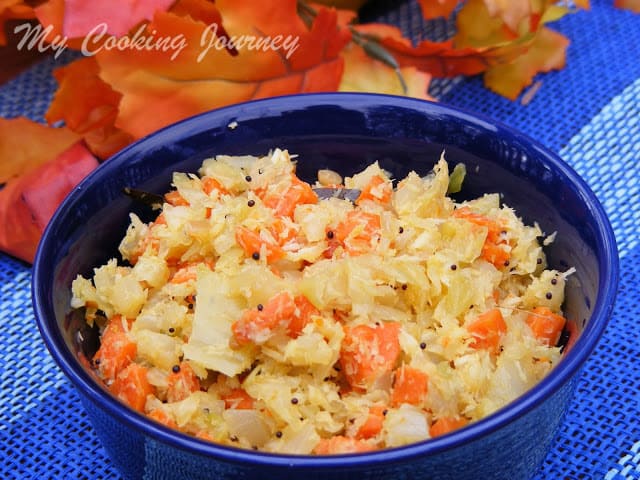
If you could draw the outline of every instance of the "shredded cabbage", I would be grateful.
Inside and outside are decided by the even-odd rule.
[[[217,443],[267,451],[299,454],[361,452],[426,440],[435,435],[483,418],[519,397],[546,375],[561,358],[560,348],[552,342],[560,320],[567,274],[547,269],[539,226],[527,226],[495,193],[457,204],[446,193],[460,189],[465,167],[458,165],[451,179],[444,155],[425,178],[413,172],[393,186],[392,177],[376,162],[354,176],[344,178],[344,187],[361,191],[356,203],[338,198],[318,199],[311,187],[295,177],[295,163],[287,151],[277,149],[262,158],[220,156],[204,161],[198,175],[177,173],[158,219],[145,225],[135,214],[118,250],[127,264],[112,260],[73,282],[71,307],[85,307],[87,322],[97,322],[103,331],[101,348],[92,359],[98,373],[115,395],[131,403],[132,396],[142,395],[139,411],[166,425]],[[137,383],[125,376],[130,363],[143,367],[147,377]],[[317,185],[327,185],[326,171]]]

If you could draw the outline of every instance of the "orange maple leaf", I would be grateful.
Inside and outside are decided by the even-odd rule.
[[[99,67],[94,57],[84,57],[54,71],[54,76],[58,82],[59,86],[45,116],[46,120],[51,124],[60,121],[64,121],[66,126],[72,131],[84,136],[85,141],[93,153],[101,158],[105,158],[115,153],[133,141],[132,136],[114,127],[118,112],[118,107],[122,95],[114,90],[99,77]]]
[[[203,111],[238,102],[288,93],[323,91],[334,91],[338,88],[345,61],[338,55],[350,38],[349,30],[339,27],[336,10],[321,8],[310,30],[298,16],[295,0],[259,3],[248,0],[217,0],[216,5],[222,17],[225,33],[223,37],[213,35],[219,28],[217,24],[210,26],[190,16],[182,16],[173,11],[157,13],[146,29],[155,31],[156,38],[169,38],[181,40],[179,53],[168,51],[140,51],[135,54],[114,50],[100,50],[96,56],[100,69],[100,77],[122,94],[116,126],[136,137],[140,137],[168,124]],[[278,38],[280,49],[272,49],[267,41],[260,49],[252,49],[240,44],[241,38],[272,39]],[[231,55],[225,46],[230,39],[236,39],[237,56]]]
[[[484,76],[485,85],[491,90],[512,100],[516,98],[524,88],[531,84],[534,76],[538,73],[563,68],[565,64],[568,41],[565,37],[544,27],[547,22],[558,19],[569,12],[568,8],[554,4],[550,1],[544,1],[537,5],[537,10],[531,10],[521,18],[514,16],[510,19],[517,24],[516,31],[508,25],[503,17],[505,12],[497,14],[489,9],[487,0],[468,0],[459,13],[457,19],[458,32],[454,40],[458,45],[485,48],[492,45],[502,45],[501,48],[517,54],[505,61],[490,63]],[[510,4],[495,3],[493,8],[503,8],[508,9]],[[520,16],[527,7],[515,7]]]
[[[5,29],[5,22],[10,19],[30,19],[35,18],[35,14],[33,10],[29,5],[25,4],[23,0],[0,0],[0,46],[7,45],[7,39]]]
[[[0,177],[2,182],[9,180],[0,192],[0,249],[26,261],[31,262],[44,227],[61,201],[82,178],[97,166],[97,161],[79,141],[80,136],[64,128],[51,128],[22,118],[12,120],[0,119],[0,153],[2,173]]]
[[[614,2],[614,6],[618,8],[627,9],[637,13],[640,13],[640,0],[615,0]]]
[[[576,6],[583,9],[590,9],[590,0],[574,0],[574,2],[573,2],[575,5]],[[640,3],[637,4],[640,6]],[[631,0],[629,1],[633,1],[635,0]]]
[[[565,66],[566,58],[566,50],[570,41],[562,35],[543,26],[536,35],[532,44],[526,54],[507,64],[493,66],[486,72],[484,77],[485,85],[493,91],[514,101],[523,89],[532,83],[534,77],[537,73],[550,71],[554,69],[560,69]]]
[[[354,11],[360,9],[368,0],[315,0],[314,4],[315,3],[321,4],[334,7],[340,9],[350,10]]]
[[[91,152],[98,158],[103,160],[113,155],[134,141],[134,139],[132,135],[112,125],[108,125],[91,130],[83,136],[85,143]]]
[[[513,45],[527,39],[532,40],[532,34],[539,26],[539,13],[532,19],[532,13],[528,0],[523,3],[519,0],[515,4],[515,8],[506,6],[502,11],[501,5],[494,0],[467,0],[456,17],[457,32],[453,39],[457,47],[462,48],[466,47],[477,48],[491,48],[497,45]],[[510,27],[502,16],[508,17],[509,21],[516,24],[514,28]]]
[[[386,25],[376,24],[358,25],[353,28],[365,37],[373,39],[395,59],[400,67],[413,67],[436,76],[472,75],[485,72],[485,83],[488,88],[513,100],[526,86],[530,85],[535,74],[564,67],[568,40],[561,35],[545,29],[544,24],[562,17],[570,10],[549,0],[532,3],[527,0],[508,1],[504,0],[467,0],[457,14],[457,34],[451,39],[441,42],[423,41],[414,46],[403,36],[399,29]],[[430,6],[435,0],[428,2]]]
[[[462,0],[419,0],[418,2],[421,8],[424,18],[428,20],[434,19],[440,17],[448,18]]]
[[[63,44],[66,48],[81,50],[88,44],[95,48],[103,44],[113,36],[123,36],[136,27],[140,28],[144,26],[144,22],[151,17],[156,10],[167,10],[175,0],[124,0],[116,3],[111,0],[98,0],[90,2],[83,0],[47,0],[38,4],[34,9],[35,15],[43,29],[44,38],[51,44]]]
[[[85,0],[64,0],[64,15],[62,27],[62,34],[69,38],[76,38],[83,37],[89,34],[102,24],[106,25],[103,32],[118,36],[124,35],[132,28],[142,21],[150,19],[157,10],[167,10],[176,0],[120,0],[116,3],[112,0],[93,0],[89,2]]]
[[[83,47],[84,37],[70,38],[66,37],[64,33],[65,5],[65,0],[49,0],[37,5],[34,9],[35,15],[41,26],[44,39],[52,45],[59,44],[63,45],[67,48],[79,50]]]
[[[64,17],[64,0],[48,0],[38,5],[34,8],[34,12],[38,20],[43,27],[50,27],[54,33],[62,37],[62,33]]]
[[[421,72],[414,67],[406,67],[396,70],[388,65],[371,57],[357,44],[351,43],[343,50],[342,55],[345,61],[345,66],[339,89],[346,92],[367,92],[400,95],[404,95],[429,100],[434,100],[428,94],[429,85],[432,77],[429,73]]]
[[[499,17],[510,30],[514,32],[518,32],[520,28],[521,23],[529,18],[532,12],[532,2],[529,0],[483,0],[488,12],[491,17]],[[527,24],[524,28],[528,28]]]
[[[122,96],[99,78],[99,67],[94,57],[83,57],[66,66],[56,69],[53,74],[58,82],[59,86],[45,116],[46,120],[50,123],[63,120],[68,127],[75,132],[82,134],[99,127],[113,123],[117,114],[117,106]],[[68,108],[73,104],[78,105],[74,108]]]
[[[0,118],[0,184],[5,183],[43,164],[52,158],[58,155],[80,140],[80,136],[65,128],[51,128],[21,117],[13,119]]]
[[[171,7],[171,11],[177,15],[182,16],[190,16],[192,19],[204,22],[207,25],[215,24],[222,25],[222,18],[219,11],[212,1],[194,0],[179,0]]]
[[[497,56],[497,53],[473,47],[463,48],[456,48],[452,40],[437,42],[426,40],[413,46],[409,40],[403,36],[399,28],[384,24],[364,24],[353,27],[359,32],[374,39],[392,55],[401,67],[414,67],[421,71],[429,73],[435,77],[446,77],[460,75],[473,75],[484,71],[491,65],[492,59],[491,53]]]

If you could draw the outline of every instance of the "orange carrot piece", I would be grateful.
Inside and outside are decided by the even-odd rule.
[[[236,241],[248,256],[254,258],[260,255],[261,249],[263,245],[265,246],[267,263],[271,263],[281,259],[286,255],[283,249],[278,245],[261,238],[259,234],[243,226],[237,226],[235,234]]]
[[[215,260],[212,258],[206,258],[196,261],[182,262],[182,261],[170,258],[166,260],[169,266],[175,266],[176,270],[170,277],[169,282],[174,284],[185,283],[189,281],[197,279],[197,267],[200,265],[204,265],[213,271],[215,267]]]
[[[375,405],[370,407],[367,418],[358,430],[355,436],[356,439],[368,439],[376,436],[382,429],[386,410],[384,406],[380,405]]]
[[[162,409],[156,408],[147,414],[148,417],[170,428],[177,429],[178,427],[176,422],[173,417],[168,414]]]
[[[427,374],[415,368],[403,365],[396,371],[394,383],[391,396],[391,402],[393,406],[398,406],[404,403],[415,405],[421,404],[424,400],[428,391],[428,378]]]
[[[110,391],[126,404],[137,411],[143,412],[147,400],[147,396],[154,393],[154,389],[147,379],[147,368],[136,363],[131,363],[123,370],[118,375],[113,383],[110,387]]]
[[[173,275],[170,280],[170,283],[176,284],[185,283],[192,280],[196,281],[197,275],[196,270],[189,266],[187,267],[183,267],[178,269]]]
[[[332,258],[336,249],[343,244],[336,238],[335,233],[332,228],[326,226],[325,232],[327,240],[327,247],[323,253],[323,257],[328,259]]]
[[[289,337],[297,338],[304,327],[310,320],[312,315],[319,315],[319,312],[307,298],[302,295],[294,297],[288,292],[283,292],[274,296],[263,306],[262,310],[254,309],[249,309],[244,312],[240,319],[233,323],[232,330],[236,341],[241,345],[252,343],[264,343],[278,328],[283,328]]]
[[[500,299],[500,293],[499,289],[495,289],[492,294],[492,297],[495,303],[498,304]]]
[[[510,258],[510,253],[499,246],[505,243],[503,242],[497,244],[486,240],[482,248],[480,256],[488,262],[493,264],[497,268],[501,268],[507,265]]]
[[[209,196],[214,190],[218,192],[218,194],[225,194],[229,193],[228,191],[219,181],[212,177],[204,177],[201,179],[203,191]]]
[[[189,202],[176,190],[173,190],[165,194],[164,198],[166,202],[174,206],[188,206]]]
[[[333,316],[334,320],[342,324],[345,324],[348,319],[349,315],[349,312],[343,311],[338,309],[334,309],[333,312]]]
[[[273,209],[276,216],[282,216],[293,217],[294,212],[297,205],[308,204],[314,204],[318,202],[318,198],[311,186],[307,183],[302,181],[293,173],[290,179],[290,185],[282,194],[276,195],[265,196],[264,192],[256,191],[256,194],[263,200],[263,204],[268,207]]]
[[[561,334],[567,320],[562,316],[554,313],[547,307],[540,306],[535,308],[527,317],[526,321],[536,338],[543,343],[549,346],[553,346],[557,345]]]
[[[399,333],[400,327],[399,323],[388,322],[375,327],[360,325],[350,328],[346,328],[345,337],[343,341],[339,360],[343,372],[349,384],[354,387],[366,387],[382,374],[392,371],[400,355]]]
[[[450,432],[463,427],[469,423],[465,418],[457,417],[442,417],[434,422],[429,429],[429,433],[431,437],[436,437]]]
[[[151,246],[152,250],[157,253],[159,250],[159,240],[154,236],[154,232],[150,229],[145,236],[140,239],[137,245],[135,251],[131,255],[130,262],[135,265],[140,256],[144,254],[148,246]],[[154,223],[149,226],[152,227],[155,225],[161,225],[166,224],[166,220],[163,214],[160,214]]]
[[[321,439],[317,446],[314,449],[314,453],[320,455],[355,453],[366,452],[375,450],[375,447],[364,441],[343,436],[334,436],[328,439]]]
[[[501,338],[507,331],[507,327],[505,322],[499,309],[495,308],[483,313],[476,318],[466,329],[471,333],[473,340],[470,346],[476,349],[486,349],[495,354],[499,352],[499,346]]]
[[[252,343],[260,343],[267,340],[271,331],[270,319],[264,318],[258,310],[254,309],[248,309],[243,312],[241,317],[233,323],[231,328],[235,340],[240,346]]]
[[[136,343],[130,340],[124,328],[122,318],[119,314],[111,318],[104,331],[101,338],[101,344],[93,359],[95,365],[97,365],[99,374],[105,381],[111,381],[115,380],[119,373],[127,367],[135,358],[137,351]]]
[[[299,178],[292,174],[292,180],[291,185],[284,196],[284,208],[280,207],[276,208],[276,215],[293,217],[296,205],[309,204],[316,204],[318,201],[318,197],[309,184],[300,180]]]
[[[353,256],[362,254],[372,250],[374,245],[372,243],[380,233],[381,225],[380,215],[356,210],[349,211],[343,221],[339,223],[334,231],[334,238],[344,246],[346,252]],[[358,233],[350,238],[348,238],[355,229],[361,229]]]
[[[364,238],[373,236],[381,227],[381,223],[379,215],[358,210],[352,210],[347,213],[344,221],[337,226],[334,232],[335,236],[339,241],[344,242],[354,229],[361,227],[362,231],[356,238],[361,236]]]
[[[167,398],[167,402],[176,402],[187,398],[190,394],[199,390],[200,388],[200,382],[192,368],[188,363],[183,362],[175,368],[168,377]]]
[[[215,438],[205,430],[200,430],[196,432],[195,432],[194,436],[199,439],[204,440],[211,442],[215,442]]]
[[[505,266],[510,258],[510,253],[499,246],[508,244],[501,238],[501,234],[503,227],[496,221],[479,214],[472,212],[470,208],[464,207],[454,210],[452,217],[464,219],[476,225],[487,227],[487,236],[481,252],[481,257],[491,263],[497,268],[501,268]]]
[[[280,218],[276,218],[271,225],[269,229],[272,234],[278,245],[282,246],[297,236],[297,230],[292,226],[287,224]]]
[[[160,213],[156,219],[152,224],[151,226],[156,225],[167,225],[166,218],[164,214],[165,213]]]
[[[390,202],[393,190],[391,183],[387,181],[379,175],[374,175],[369,182],[362,190],[356,201],[358,205],[364,201],[372,201],[381,204],[386,204]]]
[[[452,217],[464,219],[479,226],[485,226],[488,230],[488,237],[492,242],[496,242],[500,240],[500,233],[502,229],[499,223],[496,221],[480,214],[472,212],[469,207],[464,207],[453,210]]]
[[[290,293],[286,292],[281,292],[270,299],[264,306],[262,310],[252,308],[245,311],[240,319],[232,324],[232,331],[237,342],[241,345],[252,343],[262,343],[270,338],[273,331],[280,327],[286,328],[290,318],[294,315],[296,307],[294,300]]]
[[[234,388],[228,393],[221,396],[225,403],[225,409],[253,409],[255,401],[244,389],[240,388]]]
[[[292,338],[297,338],[301,333],[303,329],[311,320],[311,316],[319,316],[320,314],[319,310],[303,295],[299,295],[294,298],[294,302],[296,306],[295,312],[288,324],[287,329],[288,336]]]

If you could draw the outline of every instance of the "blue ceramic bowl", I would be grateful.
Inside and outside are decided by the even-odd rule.
[[[571,397],[580,369],[603,332],[614,303],[618,278],[617,250],[612,230],[600,203],[582,179],[558,157],[525,136],[491,120],[441,105],[412,99],[366,94],[314,94],[269,99],[223,108],[184,121],[153,134],[128,147],[93,172],[68,196],[50,223],[41,242],[33,270],[33,299],[38,326],[51,354],[76,387],[85,408],[109,455],[126,478],[173,479],[196,478],[265,479],[371,479],[375,478],[500,479],[526,479],[533,475],[547,453]],[[575,345],[548,377],[521,398],[487,418],[451,434],[422,443],[373,453],[325,457],[276,455],[218,446],[172,431],[128,409],[108,393],[78,361],[77,349],[96,350],[85,328],[69,317],[70,285],[77,274],[89,275],[93,268],[115,255],[128,223],[128,212],[146,213],[121,193],[125,185],[158,193],[168,191],[172,171],[195,171],[204,158],[217,154],[263,154],[277,146],[301,155],[297,172],[309,181],[319,168],[329,168],[349,175],[377,160],[398,179],[412,170],[428,173],[444,148],[451,163],[464,162],[468,171],[463,191],[468,198],[495,191],[528,222],[538,221],[545,232],[558,231],[557,240],[546,250],[552,266],[562,269],[574,265],[578,272],[567,283],[566,315],[577,323],[579,331]]]

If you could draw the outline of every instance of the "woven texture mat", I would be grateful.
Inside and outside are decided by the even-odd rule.
[[[584,369],[574,398],[552,449],[534,479],[592,479],[623,480],[640,479],[640,235],[637,228],[640,223],[640,16],[613,7],[611,1],[592,1],[592,10],[568,16],[552,26],[572,39],[566,69],[539,77],[541,87],[527,106],[498,97],[484,88],[480,78],[435,81],[431,93],[443,102],[486,114],[522,131],[556,151],[582,175],[596,193],[608,213],[618,241],[621,266],[620,288],[613,317],[605,334]],[[0,323],[2,327],[0,355],[0,479],[85,479],[118,478],[117,472],[103,450],[80,405],[73,388],[49,356],[34,323],[30,295],[30,267],[0,253]],[[56,86],[50,71],[73,57],[65,55],[57,60],[46,60],[0,88],[0,115],[7,118],[24,116],[41,121]],[[451,31],[446,23],[424,24],[416,4],[407,2],[384,14],[416,39],[429,35],[440,37]]]

